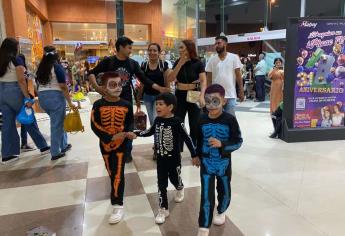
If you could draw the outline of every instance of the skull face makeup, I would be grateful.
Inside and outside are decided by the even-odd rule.
[[[205,103],[207,110],[213,110],[222,109],[223,105],[222,99],[220,95],[216,93],[212,93],[214,94],[206,94],[205,97]]]
[[[116,77],[118,78],[109,78],[106,85],[106,89],[109,95],[115,97],[119,97],[122,91],[123,82],[122,82],[120,77]]]

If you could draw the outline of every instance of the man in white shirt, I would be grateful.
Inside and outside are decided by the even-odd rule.
[[[237,96],[236,89],[236,81],[239,88],[239,94],[238,96],[241,103],[244,99],[243,80],[242,81],[241,69],[242,65],[238,55],[226,52],[227,43],[228,41],[226,36],[218,36],[214,39],[216,40],[215,44],[216,50],[218,55],[211,57],[208,62],[205,69],[207,73],[208,84],[219,84],[223,86],[225,90],[225,97],[227,102],[224,108],[225,111],[235,116],[235,109]]]
[[[255,76],[256,94],[256,101],[261,102],[265,101],[265,82],[267,71],[267,66],[265,60],[265,54],[261,53],[259,56],[259,61],[254,70]]]

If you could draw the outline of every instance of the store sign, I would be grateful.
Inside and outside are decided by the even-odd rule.
[[[344,88],[345,80],[345,20],[341,19],[333,19],[331,20],[300,20],[298,28],[298,45],[299,51],[296,57],[296,67],[294,109],[294,128],[334,128],[344,126],[345,98]]]

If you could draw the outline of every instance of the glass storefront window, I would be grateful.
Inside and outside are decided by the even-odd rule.
[[[223,5],[223,0],[200,0],[199,3],[199,15],[200,37],[211,37],[217,35],[218,35],[222,32],[226,33],[225,30],[226,30],[223,24],[222,23],[223,16],[221,9]]]
[[[340,16],[341,14],[341,9],[343,8],[342,4],[344,4],[342,0],[333,0],[329,1],[321,0],[306,0],[306,16]]]
[[[301,0],[269,0],[268,8],[268,26],[269,30],[285,29],[286,27],[288,17],[298,17],[300,16],[300,12]]]

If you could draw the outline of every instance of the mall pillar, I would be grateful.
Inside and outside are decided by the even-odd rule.
[[[124,16],[123,11],[124,13],[123,4],[123,0],[116,0],[116,22],[117,34],[117,38],[118,38],[124,35]]]
[[[12,37],[27,38],[28,35],[27,30],[27,23],[26,10],[25,1],[21,0],[4,0],[2,1],[2,5],[4,16],[4,17],[6,24],[6,34],[8,37]]]

